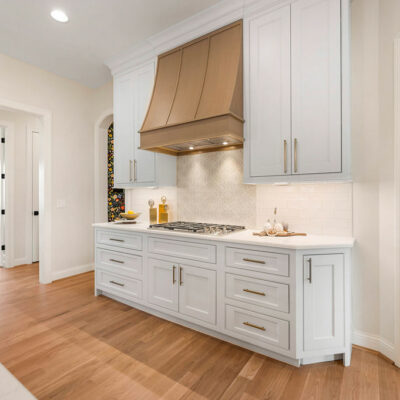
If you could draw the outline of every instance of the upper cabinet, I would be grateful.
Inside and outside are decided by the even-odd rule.
[[[155,63],[152,61],[129,72],[114,77],[114,186],[120,188],[148,186],[167,186],[176,184],[176,158],[170,155],[156,153],[140,149],[140,137],[139,130],[143,122],[151,96],[154,81]]]
[[[245,156],[244,161],[245,181],[249,183],[288,181],[327,180],[333,179],[340,180],[350,179],[349,156],[349,137],[348,122],[341,113],[348,93],[346,75],[346,64],[343,59],[347,29],[342,28],[341,0],[299,0],[281,8],[258,13],[245,19],[244,59],[246,90],[245,137]]]

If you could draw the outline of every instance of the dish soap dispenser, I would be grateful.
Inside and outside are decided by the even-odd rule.
[[[166,203],[166,196],[162,196],[161,199],[162,204],[159,204],[159,223],[167,223],[168,221],[168,206]]]
[[[149,209],[149,218],[150,224],[157,224],[157,208],[154,207],[154,201],[155,200],[151,199],[148,201]]]

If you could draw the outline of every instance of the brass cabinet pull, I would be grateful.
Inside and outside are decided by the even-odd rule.
[[[113,238],[109,238],[110,241],[123,242],[125,242],[125,240]]]
[[[179,267],[179,283],[182,287],[183,284],[182,273],[183,268],[181,267]]]
[[[124,287],[125,285],[121,283],[114,281],[108,281],[111,283],[118,286]]]
[[[136,160],[137,159],[133,160],[134,172],[134,180],[136,183],[137,179],[137,167]]]
[[[120,260],[112,259],[109,260],[109,261],[121,264],[124,264],[125,262]]]
[[[243,261],[255,263],[261,264],[265,264],[265,261],[252,259],[247,258],[243,258]]]
[[[287,142],[288,141],[284,140],[284,172],[286,175],[287,171]]]
[[[253,324],[249,322],[243,322],[243,326],[244,325],[257,329],[264,331],[266,331],[266,329],[264,327]]]
[[[131,183],[133,179],[132,176],[132,170],[133,160],[129,160],[129,180]]]
[[[312,283],[312,258],[310,258],[307,260],[309,264],[309,274],[308,278],[307,278],[310,284]]]
[[[175,274],[176,267],[174,264],[173,269],[173,276],[172,283],[175,284],[176,283]]]
[[[250,293],[262,296],[266,296],[267,295],[263,292],[254,291],[249,289],[243,289],[244,292]]]
[[[298,172],[297,157],[297,149],[298,141],[296,137],[294,140],[294,172],[296,173]]]

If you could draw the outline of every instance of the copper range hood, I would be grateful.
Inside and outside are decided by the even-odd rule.
[[[152,96],[144,122],[140,131],[141,141],[140,148],[177,155],[187,154],[196,151],[211,151],[243,146],[243,92],[242,21],[237,21],[159,56],[156,77]]]

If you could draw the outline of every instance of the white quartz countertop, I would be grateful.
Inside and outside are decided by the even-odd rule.
[[[115,229],[124,231],[147,233],[156,235],[160,235],[178,238],[189,238],[201,240],[213,240],[223,242],[236,243],[261,246],[303,250],[305,249],[330,248],[349,248],[353,247],[355,240],[351,237],[341,237],[331,236],[313,235],[289,237],[263,237],[252,235],[258,230],[252,230],[248,229],[224,235],[201,234],[185,232],[168,231],[153,229],[149,229],[147,224],[138,222],[140,223],[134,224],[101,223],[93,224],[95,228]]]

